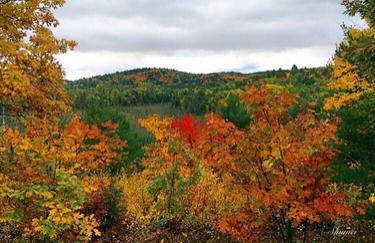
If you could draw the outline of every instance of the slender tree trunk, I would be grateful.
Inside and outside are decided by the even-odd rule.
[[[290,221],[287,226],[287,235],[288,233],[287,239],[288,237],[287,242],[289,243],[293,243],[293,231],[292,226]]]
[[[308,224],[306,221],[304,224],[303,234],[304,232],[303,239],[303,243],[307,243],[308,235]]]
[[[279,232],[280,232],[282,238],[282,242],[285,243],[287,242],[285,236],[283,228],[282,222],[279,222],[279,220],[275,214],[276,213],[272,212],[273,217],[277,224],[279,228]]]

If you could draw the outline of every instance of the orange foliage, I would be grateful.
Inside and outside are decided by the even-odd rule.
[[[119,158],[115,150],[121,150],[126,144],[115,136],[107,136],[106,133],[113,133],[116,126],[109,122],[102,125],[108,130],[102,132],[95,126],[89,126],[81,122],[75,117],[65,129],[55,128],[37,128],[29,127],[25,134],[13,129],[8,128],[0,141],[0,181],[1,185],[0,194],[0,222],[11,224],[15,222],[20,223],[25,237],[33,236],[46,237],[55,240],[63,238],[87,241],[91,239],[94,234],[99,235],[97,228],[100,224],[93,215],[83,214],[81,210],[88,198],[109,185],[110,181],[104,173],[97,173]]]
[[[293,119],[289,114],[288,110],[295,100],[294,96],[286,92],[285,88],[275,85],[264,85],[259,87],[249,86],[243,96],[245,102],[253,116],[253,121],[237,148],[238,159],[232,161],[233,165],[228,167],[227,163],[220,164],[215,168],[223,167],[222,171],[229,172],[232,176],[234,184],[244,188],[248,202],[246,207],[240,209],[228,218],[223,218],[222,229],[243,241],[247,241],[251,236],[253,240],[269,227],[277,227],[281,238],[285,240],[293,236],[292,231],[303,223],[311,224],[326,219],[332,220],[339,216],[351,216],[354,212],[348,205],[341,203],[343,194],[328,195],[324,192],[328,184],[328,178],[323,171],[330,165],[335,153],[328,141],[335,141],[336,122],[317,120],[314,115],[313,111],[299,115]]]
[[[147,76],[145,73],[141,73],[137,74],[130,74],[125,76],[124,78],[127,79],[132,80],[134,84],[138,85],[137,86],[141,85],[146,82],[148,77]]]
[[[296,97],[281,86],[268,84],[257,87],[249,85],[242,96],[253,119],[248,129],[242,130],[214,113],[205,115],[206,123],[196,122],[190,114],[180,119],[172,118],[161,119],[155,116],[139,122],[157,136],[158,143],[148,147],[147,156],[143,161],[146,170],[134,176],[154,189],[158,187],[158,193],[153,192],[142,198],[148,198],[148,219],[162,215],[169,205],[172,196],[176,197],[180,217],[185,208],[200,221],[218,228],[243,242],[260,241],[274,231],[277,238],[285,241],[293,239],[294,231],[301,226],[306,227],[325,220],[334,220],[338,217],[346,217],[354,214],[350,200],[337,190],[329,191],[329,179],[325,172],[336,154],[330,143],[336,141],[335,133],[337,128],[337,121],[319,120],[315,117],[315,103],[311,103],[305,113],[301,113],[293,117],[289,114],[289,108],[294,104]],[[201,175],[178,196],[175,195],[178,188],[197,174]]]

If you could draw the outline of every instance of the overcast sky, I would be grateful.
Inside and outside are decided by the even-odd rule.
[[[75,51],[58,57],[64,67],[68,79],[72,79],[142,67],[166,67],[188,72],[201,73],[224,71],[252,72],[262,70],[289,68],[294,64],[301,67],[325,66],[334,52],[336,43],[342,38],[342,30],[340,26],[344,22],[349,25],[361,25],[358,19],[347,18],[339,0],[67,0],[65,7],[56,11],[56,15],[61,25],[55,30],[56,36],[76,40],[79,44]]]

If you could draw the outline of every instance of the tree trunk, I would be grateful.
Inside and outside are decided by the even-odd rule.
[[[303,234],[304,232],[303,239],[303,243],[307,243],[308,235],[308,223],[306,222],[304,223]]]
[[[287,242],[289,243],[293,243],[293,231],[292,227],[291,222],[288,223],[287,232]]]

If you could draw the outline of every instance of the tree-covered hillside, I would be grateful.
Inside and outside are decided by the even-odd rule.
[[[245,88],[250,84],[282,85],[292,93],[298,95],[297,102],[290,110],[291,114],[297,114],[301,109],[301,104],[306,105],[315,101],[317,111],[322,110],[324,100],[328,95],[328,91],[324,88],[328,81],[331,71],[329,67],[299,69],[294,65],[291,70],[276,70],[246,74],[230,72],[226,73],[196,74],[181,72],[175,70],[150,68],[119,72],[79,80],[67,83],[67,89],[73,98],[73,107],[75,111],[82,114],[83,119],[91,124],[99,124],[104,121],[110,119],[122,125],[122,132],[129,145],[127,149],[129,154],[127,164],[119,167],[128,167],[135,164],[144,154],[142,147],[154,141],[153,135],[138,124],[138,120],[143,119],[155,114],[162,116],[179,116],[190,113],[199,118],[210,111],[219,114],[239,127],[245,129],[251,123],[251,116],[242,98]]]
[[[68,82],[68,91],[74,96],[74,107],[77,109],[84,109],[91,106],[119,106],[140,105],[160,103],[169,103],[185,112],[189,112],[197,114],[203,114],[208,111],[213,111],[217,110],[219,103],[235,93],[237,89],[243,88],[250,82],[254,82],[263,81],[269,83],[276,82],[281,79],[285,85],[292,85],[303,92],[311,91],[327,80],[330,73],[329,68],[321,68],[299,69],[295,65],[290,71],[286,70],[278,70],[248,74],[232,73],[194,74],[165,69],[140,69],[103,75],[79,80],[72,82]]]

